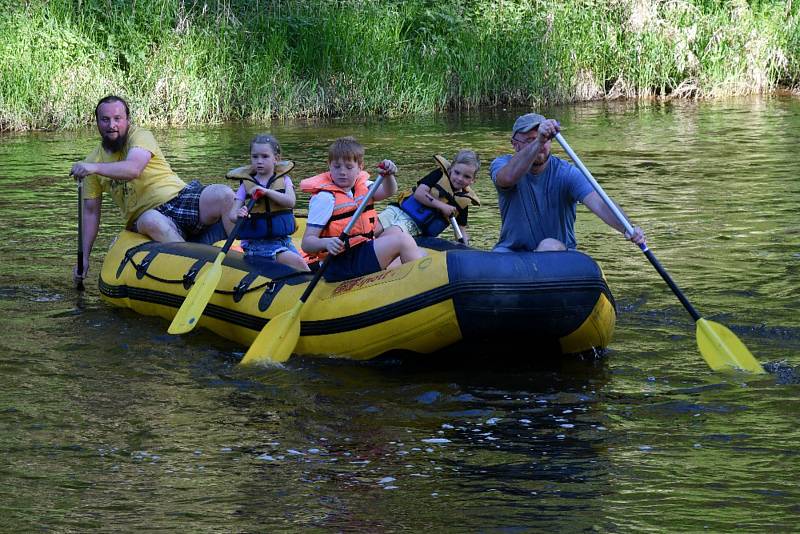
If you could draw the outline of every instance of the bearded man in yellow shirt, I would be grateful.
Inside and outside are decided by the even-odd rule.
[[[83,209],[83,267],[80,275],[76,266],[74,273],[76,281],[86,277],[89,266],[89,258],[100,224],[102,193],[109,192],[125,218],[127,229],[140,233],[160,242],[181,242],[203,231],[221,219],[226,232],[230,232],[236,217],[230,215],[234,205],[234,193],[228,186],[219,184],[204,186],[196,180],[187,185],[172,170],[150,131],[130,125],[128,104],[120,97],[111,95],[100,100],[94,112],[102,143],[84,160],[72,165],[71,174],[79,179],[85,178]]]

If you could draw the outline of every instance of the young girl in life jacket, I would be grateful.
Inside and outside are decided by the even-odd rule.
[[[241,183],[236,195],[234,211],[238,217],[248,217],[240,230],[239,236],[242,240],[242,248],[246,255],[266,257],[291,267],[299,271],[309,271],[308,266],[293,244],[290,236],[297,229],[292,209],[296,201],[293,184],[287,173],[291,166],[281,162],[281,151],[279,143],[273,136],[260,134],[256,136],[250,143],[251,165],[249,170],[250,178],[240,177]],[[261,190],[264,194],[255,204],[249,214],[246,205],[256,190]]]
[[[399,257],[402,264],[413,261],[425,255],[410,235],[398,232],[374,238],[375,223],[377,218],[373,202],[387,198],[396,193],[397,185],[395,174],[398,168],[391,160],[383,160],[382,165],[385,178],[350,231],[346,240],[342,241],[339,237],[366,196],[372,184],[368,173],[363,170],[364,149],[353,137],[345,137],[336,140],[329,148],[328,159],[329,171],[301,181],[301,189],[311,195],[306,229],[301,245],[309,263],[322,260],[331,262],[322,275],[328,282],[335,282],[384,270],[394,260]]]
[[[473,150],[460,150],[451,163],[440,156],[433,156],[440,166],[419,181],[412,191],[401,194],[398,203],[389,205],[379,216],[380,225],[385,232],[405,232],[411,235],[437,236],[450,225],[450,218],[454,216],[462,234],[464,243],[468,244],[469,237],[466,230],[467,224],[468,210],[471,205],[479,206],[480,202],[476,194],[470,187],[476,179],[481,164],[477,155]]]

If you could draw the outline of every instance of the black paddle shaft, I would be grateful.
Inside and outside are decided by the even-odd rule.
[[[242,225],[247,217],[239,217],[227,240],[221,250],[221,252],[226,254],[232,245],[238,234]],[[259,198],[263,197],[263,193],[259,190],[256,190],[252,196],[246,207],[249,215],[249,213]]]
[[[690,315],[691,315],[695,322],[702,318],[701,316],[685,296],[677,285],[662,266],[651,250],[645,245],[640,247],[647,258],[656,270],[674,293]]]
[[[555,138],[567,153],[595,190],[630,235],[634,235],[634,228],[625,216],[608,196],[603,189],[560,133],[556,133]],[[702,317],[688,300],[680,289],[647,246],[645,242],[638,245],[642,251],[688,312],[696,322]]]
[[[366,196],[339,237],[339,239],[344,241],[348,236],[350,232],[384,178],[384,174],[378,174],[376,180],[368,192]],[[326,261],[322,261],[316,273],[300,298],[300,302],[305,303],[322,276],[329,263],[332,259]]]
[[[83,271],[84,258],[83,245],[84,241],[83,236],[83,178],[78,179],[78,232],[77,255],[77,269],[76,271],[79,277],[76,284],[76,289],[82,291],[85,289],[83,281],[84,269]]]

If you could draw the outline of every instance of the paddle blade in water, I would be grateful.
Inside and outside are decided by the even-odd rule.
[[[284,362],[290,357],[299,338],[300,332],[300,311],[303,305],[303,301],[299,301],[293,308],[271,319],[261,331],[246,353],[240,364],[247,365]]]
[[[723,325],[701,318],[696,323],[696,330],[698,347],[703,357],[711,368],[715,371],[737,369],[758,374],[766,373],[762,366],[736,335]]]
[[[220,252],[214,262],[209,269],[198,277],[175,316],[168,330],[168,334],[182,334],[193,330],[215,290],[222,275],[222,262],[225,256],[225,252]]]

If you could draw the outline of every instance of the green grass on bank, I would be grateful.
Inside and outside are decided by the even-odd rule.
[[[779,87],[800,88],[800,2],[739,0],[225,0],[32,0],[24,4],[0,0],[0,130],[76,127],[91,121],[91,111],[99,98],[112,92],[128,97],[140,123],[200,123],[280,117],[417,113],[498,105],[531,105],[602,98],[699,98],[770,92]]]

